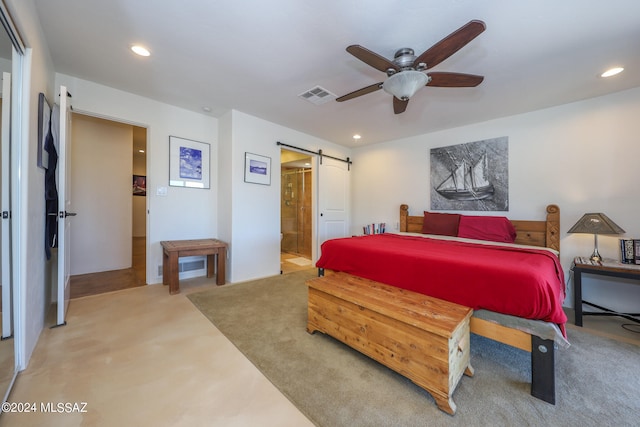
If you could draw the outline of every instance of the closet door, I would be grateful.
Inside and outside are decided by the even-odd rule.
[[[10,231],[11,227],[10,188],[10,144],[11,78],[11,74],[3,71],[2,82],[2,91],[1,132],[0,139],[1,147],[0,162],[1,160],[0,171],[1,207],[2,220],[1,231],[1,267],[2,303],[2,339],[13,336],[13,322],[11,272],[11,236]]]
[[[69,233],[70,229],[70,218],[76,214],[65,210],[70,206],[69,175],[68,155],[70,151],[71,129],[71,108],[67,90],[65,86],[61,86],[59,99],[58,160],[58,207],[59,211],[58,218],[58,268],[57,291],[57,326],[64,325],[70,296],[69,277],[70,245]]]

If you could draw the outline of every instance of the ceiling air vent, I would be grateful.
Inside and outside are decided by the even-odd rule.
[[[336,99],[336,95],[323,88],[319,86],[315,87],[298,95],[298,96],[316,105],[320,105],[325,103],[331,100]]]

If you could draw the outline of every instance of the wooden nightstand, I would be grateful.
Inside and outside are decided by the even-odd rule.
[[[587,315],[606,316],[619,316],[634,322],[640,323],[640,313],[621,313],[587,301],[582,299],[582,274],[588,274],[631,279],[640,281],[640,265],[632,264],[624,264],[615,260],[605,259],[601,262],[592,262],[588,258],[580,257],[575,257],[572,269],[574,273],[574,295],[575,325],[582,326],[582,317]],[[582,308],[583,304],[596,308],[603,311],[597,312],[585,312]]]

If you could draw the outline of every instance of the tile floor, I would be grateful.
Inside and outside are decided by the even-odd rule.
[[[295,261],[307,260],[299,255],[281,252],[281,270],[283,274],[290,273],[288,272],[298,271],[310,268],[315,268],[309,259],[309,264],[303,263],[298,263]],[[295,262],[287,261],[289,260],[293,260]]]
[[[70,303],[67,326],[43,331],[27,369],[20,373],[9,397],[9,402],[35,402],[39,411],[35,413],[5,413],[0,416],[0,426],[313,426],[311,422],[254,367],[192,304],[184,295],[216,284],[211,279],[199,278],[181,281],[181,294],[170,296],[167,287],[160,285],[146,286],[76,299]],[[40,404],[57,403],[86,403],[86,413],[42,413]]]

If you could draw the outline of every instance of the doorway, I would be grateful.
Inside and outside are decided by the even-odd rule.
[[[146,193],[147,171],[147,128],[73,112],[73,125],[71,151],[73,160],[70,166],[71,176],[72,208],[77,213],[71,235],[71,299],[79,297],[146,285],[146,260],[147,200]]]
[[[146,284],[147,213],[147,129],[143,127],[133,126],[133,148],[132,152],[133,162],[133,180],[132,203],[132,257],[131,261],[135,276],[136,284]]]
[[[282,149],[281,155],[281,271],[284,273],[312,267],[312,243],[313,239],[312,230],[312,183],[312,162],[310,156],[296,152]]]

